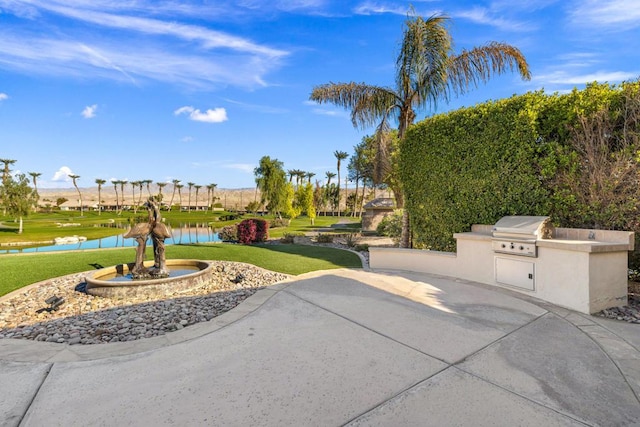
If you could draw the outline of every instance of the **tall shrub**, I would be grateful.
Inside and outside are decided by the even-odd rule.
[[[431,117],[412,127],[401,147],[400,172],[406,196],[406,206],[410,211],[414,233],[414,246],[442,250],[454,250],[453,233],[467,231],[473,223],[492,224],[504,215],[550,215],[557,227],[624,229],[640,232],[640,224],[636,217],[640,207],[640,186],[636,185],[640,172],[640,83],[636,81],[615,85],[592,83],[583,90],[576,90],[564,95],[535,92]]]
[[[532,93],[432,117],[410,128],[400,150],[400,172],[406,196],[405,207],[411,211],[414,247],[429,248],[441,250],[455,250],[454,232],[467,231],[473,223],[493,223],[504,215],[529,215],[542,214],[548,210],[546,191],[541,184],[533,160],[537,156],[536,104],[542,101],[542,94]]]

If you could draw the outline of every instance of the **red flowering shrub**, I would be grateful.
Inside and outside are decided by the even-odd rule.
[[[266,241],[268,237],[268,222],[262,219],[246,219],[239,223],[237,227],[237,231],[238,241],[243,244],[249,244]]]

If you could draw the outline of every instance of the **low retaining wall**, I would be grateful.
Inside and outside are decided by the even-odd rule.
[[[474,225],[471,232],[454,234],[458,244],[456,253],[409,249],[378,247],[370,247],[370,268],[375,269],[393,269],[441,275],[507,288],[567,308],[588,314],[596,313],[604,309],[627,304],[627,263],[628,251],[633,249],[633,233],[620,231],[568,229],[558,228],[553,239],[538,241],[538,256],[534,258],[492,252],[490,226],[484,225]]]

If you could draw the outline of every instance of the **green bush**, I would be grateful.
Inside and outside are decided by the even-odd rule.
[[[218,232],[218,236],[222,241],[229,242],[233,242],[237,241],[237,225],[233,224],[235,225],[229,225],[222,227],[222,229]]]
[[[319,243],[333,243],[333,236],[330,234],[323,233],[319,233],[316,240],[318,244]]]
[[[281,239],[280,238],[281,243],[289,244],[293,244],[294,242],[294,238],[297,237],[304,236],[304,233],[300,232],[298,233],[284,233],[284,234]]]
[[[369,250],[369,245],[367,244],[356,244],[353,248],[355,251],[360,252],[368,252]]]
[[[430,117],[410,128],[400,146],[399,170],[411,223],[414,247],[451,251],[455,249],[454,233],[468,231],[473,224],[493,224],[504,215],[550,215],[555,225],[561,227],[640,230],[640,223],[636,218],[640,203],[637,185],[631,185],[640,171],[638,160],[640,125],[640,85],[637,81],[616,86],[592,83],[583,90],[561,95],[534,92]]]
[[[402,226],[402,220],[403,210],[397,210],[392,214],[386,215],[381,221],[378,225],[376,229],[377,233],[382,236],[391,237],[397,245],[398,241],[399,242],[401,234]]]
[[[291,221],[289,219],[283,218],[276,218],[272,220],[271,220],[268,227],[273,228],[284,227],[288,227]]]

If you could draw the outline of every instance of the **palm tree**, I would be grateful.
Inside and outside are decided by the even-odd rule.
[[[210,199],[208,198],[208,206],[211,206],[214,202],[215,204],[215,189],[217,186],[218,185],[214,183],[210,183],[212,184],[207,185],[208,192],[208,196],[209,196],[209,192],[211,193],[211,197]]]
[[[316,175],[315,173],[311,172],[306,172],[305,176],[308,180],[309,185],[311,182],[311,178]]]
[[[180,210],[182,210],[182,204],[181,193],[181,189],[185,186],[182,184],[177,184],[176,186],[178,193],[179,198]]]
[[[139,192],[138,196],[138,200],[137,205],[138,207],[142,205],[142,193],[143,187],[145,184],[145,180],[140,180],[142,181],[137,181],[138,185]]]
[[[191,210],[191,192],[192,188],[195,184],[193,182],[189,182],[187,183],[188,187],[188,211],[190,214]]]
[[[198,209],[198,194],[201,187],[202,189],[202,185],[197,185],[197,184],[193,186],[196,190],[195,197],[195,204],[196,212]]]
[[[163,188],[168,184],[165,182],[157,182],[156,184],[158,188],[160,199],[162,199],[162,195]]]
[[[172,195],[168,208],[169,212],[172,209],[174,197],[176,192],[177,187],[180,183],[181,181],[177,179],[173,179],[172,181],[173,185],[173,191]]]
[[[124,187],[128,182],[128,180],[121,180],[119,181],[121,192],[121,211],[125,210],[124,209],[124,204],[125,198],[124,191]]]
[[[116,212],[119,216],[119,206],[118,187],[119,183],[120,185],[120,180],[112,179],[111,182],[114,186],[114,188],[116,195]]]
[[[79,197],[80,205],[80,215],[82,218],[83,214],[83,205],[82,196],[80,191],[77,185],[77,181],[80,177],[79,175],[71,174],[67,175],[72,179],[73,185],[76,189],[78,193]]]
[[[145,185],[148,193],[148,196],[151,197],[150,188],[150,184],[154,181],[150,179],[146,179],[141,181],[141,183]]]
[[[36,172],[28,172],[28,173],[32,178],[33,183],[34,187],[34,195],[36,207],[37,211],[37,207],[39,198],[39,194],[37,188],[37,178],[41,176],[43,174]]]
[[[488,81],[492,75],[517,70],[523,79],[530,79],[529,66],[520,50],[508,44],[494,42],[457,53],[453,52],[452,38],[447,27],[450,18],[443,15],[434,15],[426,19],[413,14],[407,19],[400,50],[396,62],[395,89],[361,83],[332,83],[316,86],[309,97],[316,102],[329,102],[351,110],[351,118],[354,126],[363,128],[377,124],[376,181],[380,182],[388,178],[391,171],[391,155],[389,148],[389,121],[395,119],[398,124],[398,139],[402,141],[408,128],[415,120],[417,110],[436,106],[439,100],[447,101],[452,95],[460,95],[479,84]],[[403,218],[402,247],[409,247],[409,217],[405,208]],[[393,189],[399,209],[405,205],[401,187],[397,186]]]
[[[95,179],[95,183],[97,184],[98,188],[98,215],[101,215],[102,206],[101,203],[101,191],[102,185],[106,183],[106,180],[102,179]]]
[[[325,217],[326,215],[326,203],[329,199],[330,193],[331,186],[330,188],[331,180],[334,176],[335,178],[336,174],[328,170],[325,174],[327,179],[327,183],[326,184],[324,201],[325,207]]]
[[[132,187],[132,203],[134,214],[138,213],[137,212],[137,205],[135,197],[135,188],[140,185],[140,181],[131,181],[130,183]]]
[[[348,153],[343,151],[339,151],[337,150],[333,153],[337,160],[337,173],[338,185],[337,189],[338,189],[337,195],[338,213],[338,218],[340,215],[340,181],[341,183],[340,175],[341,161],[346,159],[348,157]]]

